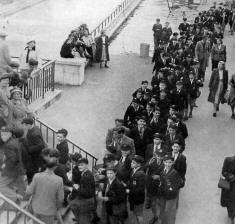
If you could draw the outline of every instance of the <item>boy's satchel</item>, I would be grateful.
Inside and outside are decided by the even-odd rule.
[[[230,190],[230,184],[224,177],[220,177],[218,184],[218,188],[220,188],[226,190]]]

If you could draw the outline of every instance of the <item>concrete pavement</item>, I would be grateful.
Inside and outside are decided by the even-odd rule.
[[[138,87],[141,80],[147,79],[150,80],[152,67],[150,58],[148,59],[139,58],[136,54],[139,50],[139,43],[144,42],[152,44],[152,34],[151,29],[156,17],[160,17],[164,21],[168,13],[165,1],[145,0],[141,5],[134,15],[128,22],[111,46],[111,56],[110,69],[99,69],[98,66],[87,69],[85,77],[85,84],[80,87],[63,87],[64,93],[60,101],[59,101],[46,111],[39,115],[40,117],[55,128],[66,127],[69,131],[69,137],[90,152],[99,157],[101,157],[104,147],[104,140],[107,129],[113,126],[113,120],[118,117],[122,117],[124,112],[130,101],[132,92]],[[226,223],[226,209],[219,207],[220,191],[217,187],[218,180],[220,175],[223,161],[225,156],[229,156],[234,154],[234,148],[235,140],[234,135],[235,125],[235,121],[230,118],[230,108],[226,105],[222,105],[217,118],[212,117],[212,105],[207,102],[208,92],[208,81],[211,71],[208,67],[205,83],[202,94],[198,102],[199,107],[195,109],[193,118],[188,121],[189,136],[186,142],[186,147],[185,154],[187,157],[188,169],[186,177],[186,185],[180,194],[180,201],[176,224],[219,224]],[[228,59],[227,66],[230,76],[235,70],[234,58],[235,52],[235,45],[234,36],[230,36],[227,32],[224,42],[227,46],[228,54]],[[181,20],[180,16],[173,16],[169,18],[173,28],[178,26]],[[148,211],[145,214],[146,222],[150,216]]]

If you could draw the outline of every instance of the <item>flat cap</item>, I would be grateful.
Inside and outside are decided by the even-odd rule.
[[[163,157],[163,161],[165,161],[169,160],[174,161],[174,158],[171,156],[173,155],[167,154]]]
[[[154,139],[162,139],[163,137],[161,133],[155,133],[153,136]]]
[[[83,157],[84,158],[80,158],[78,161],[79,164],[88,164],[88,159]]]
[[[145,161],[144,160],[142,156],[136,155],[131,159],[140,164],[141,164]]]
[[[26,124],[33,125],[34,121],[34,119],[32,118],[24,118],[21,123],[24,124]]]

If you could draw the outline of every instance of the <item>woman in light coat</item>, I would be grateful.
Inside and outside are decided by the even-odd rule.
[[[227,90],[228,84],[228,72],[229,71],[225,70],[225,63],[222,61],[221,60],[218,64],[218,69],[214,69],[212,72],[209,84],[209,92],[208,101],[212,103],[213,103],[213,107],[214,109],[213,113],[213,117],[216,117],[216,113],[219,109],[219,105],[220,103],[224,103],[224,96]]]

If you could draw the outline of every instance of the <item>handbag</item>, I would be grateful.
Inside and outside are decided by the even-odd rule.
[[[218,188],[220,188],[226,190],[230,190],[230,184],[224,177],[220,177],[218,184]]]

